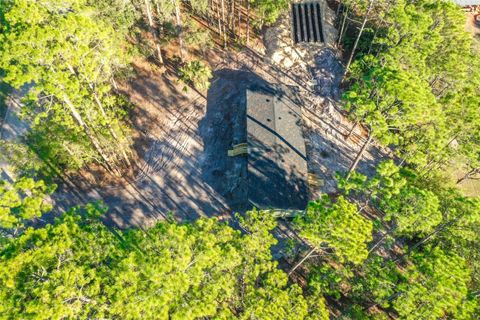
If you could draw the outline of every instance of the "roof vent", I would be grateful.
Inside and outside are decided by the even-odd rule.
[[[319,2],[309,2],[307,3],[297,3],[292,5],[293,41],[294,39],[294,43],[305,42],[324,42],[321,17],[321,7]]]

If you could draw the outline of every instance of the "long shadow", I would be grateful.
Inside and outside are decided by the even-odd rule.
[[[135,180],[127,190],[124,186],[112,186],[117,188],[96,188],[77,180],[79,195],[74,194],[65,186],[59,186],[56,200],[65,207],[78,201],[78,195],[86,202],[103,198],[111,210],[105,219],[108,224],[124,227],[136,225],[143,226],[174,212],[176,220],[193,220],[203,215],[224,217],[234,212],[247,210],[256,205],[261,208],[304,208],[308,199],[308,193],[303,168],[291,166],[290,157],[315,163],[308,170],[318,173],[322,179],[333,181],[331,175],[336,171],[345,172],[351,160],[352,149],[341,139],[331,137],[332,133],[323,132],[326,125],[319,126],[315,131],[305,133],[313,148],[307,148],[307,155],[292,141],[284,127],[271,127],[262,116],[247,118],[247,91],[260,94],[259,105],[265,102],[265,95],[281,100],[284,105],[285,118],[294,119],[283,123],[298,126],[302,116],[302,109],[292,106],[303,106],[302,98],[293,94],[290,89],[269,83],[252,71],[225,69],[215,72],[215,78],[208,92],[206,110],[203,99],[198,101],[179,95],[175,88],[166,88],[168,92],[165,97],[155,93],[160,87],[153,81],[134,89],[141,91],[141,101],[150,103],[154,107],[147,110],[136,109],[132,124],[144,133],[133,142],[148,170],[143,179]],[[229,157],[227,153],[235,144],[248,142],[251,149],[250,156]],[[247,122],[255,124],[264,131],[263,139],[247,135]],[[366,159],[360,163],[359,170],[371,168],[372,160]],[[169,117],[175,120],[163,129],[162,126]]]
[[[340,62],[336,57],[335,51],[330,48],[324,48],[315,54],[315,66],[310,68],[310,73],[316,82],[315,89],[316,93],[324,97],[328,97],[339,102],[341,93],[340,88],[344,73],[344,69]]]
[[[302,161],[306,160],[305,156],[276,131],[262,123],[258,118],[254,121],[267,131],[266,142],[247,135],[247,90],[265,93],[279,99],[284,97],[285,93],[279,87],[269,83],[252,72],[228,69],[223,69],[215,72],[215,78],[208,92],[206,113],[199,126],[199,134],[203,141],[203,162],[201,167],[202,179],[212,187],[223,199],[231,211],[244,211],[256,206],[263,209],[270,208],[304,208],[307,202],[307,190],[305,179],[300,171],[293,167],[288,167],[283,158],[288,153],[294,153],[301,156]],[[228,152],[235,144],[249,143],[250,154],[229,157]],[[272,140],[278,139],[279,143],[272,148]],[[248,119],[252,120],[250,115]]]
[[[278,133],[262,123],[255,118],[247,114],[247,118],[266,130],[279,139],[284,143],[304,160],[306,161],[307,160],[306,155],[305,155],[298,150],[282,136],[278,134]]]

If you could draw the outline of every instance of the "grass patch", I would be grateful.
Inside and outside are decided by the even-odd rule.
[[[480,180],[466,180],[456,185],[466,196],[475,197],[480,197]],[[448,166],[447,173],[448,177],[455,183],[462,177],[463,177],[466,171],[464,163],[466,163],[460,159],[455,159],[449,167]]]

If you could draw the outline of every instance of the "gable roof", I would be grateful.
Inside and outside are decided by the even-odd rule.
[[[249,153],[248,158],[248,200],[252,206],[262,209],[293,209],[304,210],[308,202],[306,149],[302,126],[301,107],[295,97],[295,90],[286,86],[278,87],[272,85],[268,87],[252,87],[246,92],[247,102],[247,137]]]

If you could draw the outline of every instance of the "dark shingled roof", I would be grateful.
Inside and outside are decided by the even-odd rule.
[[[247,91],[247,137],[249,150],[248,163],[248,198],[251,205],[261,209],[305,209],[308,199],[306,150],[302,127],[301,108],[300,103],[296,96],[295,88],[282,86],[274,87],[259,87],[250,87]]]

